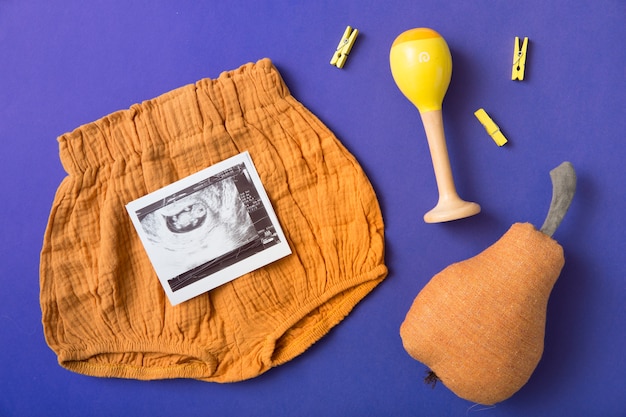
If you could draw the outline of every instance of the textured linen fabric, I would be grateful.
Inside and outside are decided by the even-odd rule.
[[[40,267],[40,297],[45,340],[57,355],[60,365],[72,371],[93,376],[150,379],[186,377],[218,382],[232,382],[254,377],[297,356],[339,323],[386,275],[382,216],[374,191],[357,161],[316,117],[292,97],[271,60],[264,59],[211,79],[204,79],[83,126],[59,138],[61,161],[67,173],[55,196],[43,244]],[[174,307],[170,305],[124,208],[128,202],[245,150],[250,153],[293,252],[289,256]]]
[[[527,382],[543,354],[547,301],[564,264],[563,248],[550,237],[538,231],[530,223],[516,223],[494,244],[473,258],[451,265],[433,277],[416,297],[400,328],[400,332],[405,349],[414,358],[428,366],[446,386],[459,396],[477,403],[491,405],[509,398]]]

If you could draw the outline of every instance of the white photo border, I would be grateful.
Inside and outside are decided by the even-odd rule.
[[[291,254],[289,245],[248,151],[246,151],[225,160],[128,203],[126,209],[137,232],[154,269],[171,304],[176,305],[195,297]],[[163,249],[150,236],[142,223],[147,216],[160,210],[166,210],[174,204],[179,204],[205,189],[230,178],[236,178],[238,197],[248,217],[248,240],[214,258],[208,258],[198,266],[173,273],[171,268],[167,268],[163,260]],[[174,229],[168,217],[167,226],[170,230],[164,232],[174,236],[177,232],[182,236],[187,230],[182,227]],[[153,218],[158,218],[162,229],[165,216],[153,214]],[[190,212],[196,204],[187,203],[186,212]],[[202,236],[203,230],[197,229],[190,233]],[[200,222],[196,219],[196,223],[186,223],[189,228],[195,227]],[[206,218],[206,208],[200,208],[201,212]]]

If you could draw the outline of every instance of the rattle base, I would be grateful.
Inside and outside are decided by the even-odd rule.
[[[426,223],[440,223],[469,217],[480,213],[481,209],[479,204],[458,199],[459,200],[445,201],[441,201],[431,210],[425,214],[423,218]]]

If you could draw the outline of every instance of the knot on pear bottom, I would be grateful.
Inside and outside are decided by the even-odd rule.
[[[557,242],[528,223],[516,223],[494,244],[474,257],[449,266],[433,277],[416,297],[401,326],[400,333],[405,348],[410,355],[430,368],[441,382],[460,397],[476,403],[491,405],[509,398],[527,382],[543,354],[547,301],[564,264],[563,249]]]

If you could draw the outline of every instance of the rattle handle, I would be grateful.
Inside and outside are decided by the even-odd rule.
[[[459,198],[454,183],[446,142],[442,116],[442,112],[440,109],[423,112],[420,112],[421,117],[427,138],[436,179],[440,200],[444,200],[452,198]]]

